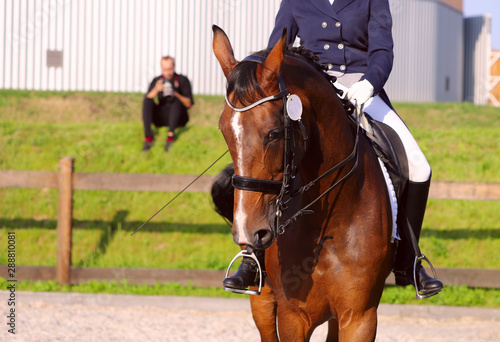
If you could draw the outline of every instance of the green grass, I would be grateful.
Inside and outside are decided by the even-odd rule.
[[[98,267],[151,267],[213,269],[223,270],[231,258],[239,249],[232,241],[230,229],[212,209],[209,195],[202,193],[186,193],[176,200],[133,237],[129,235],[172,197],[174,193],[157,193],[90,191],[75,191],[72,261],[75,266]],[[500,245],[500,223],[498,219],[499,202],[488,201],[472,201],[430,200],[421,239],[421,248],[437,267],[483,268],[500,269],[500,257],[497,252]],[[0,207],[0,247],[7,244],[7,231],[15,231],[20,251],[17,262],[23,265],[55,265],[57,246],[57,190],[13,189],[2,189],[2,199],[10,205]],[[5,263],[5,255],[0,253],[0,263]],[[23,252],[25,247],[29,248],[29,253]]]
[[[386,286],[380,303],[395,304],[428,305],[468,306],[479,307],[500,307],[500,289],[470,288],[466,286],[446,286],[438,295],[418,301],[415,297],[415,290],[411,285],[403,288],[398,286]]]
[[[164,138],[159,138],[155,147],[147,154],[139,152],[142,146],[142,128],[136,123],[83,123],[55,124],[6,121],[0,123],[0,142],[3,147],[0,151],[0,168],[11,170],[36,170],[57,171],[59,158],[66,156],[75,157],[75,169],[79,172],[104,172],[196,174],[201,172],[227,150],[220,131],[215,127],[192,126],[178,130],[178,140],[167,156],[163,151]],[[221,170],[224,165],[231,161],[228,156],[208,174],[214,174]],[[166,137],[166,129],[161,129],[158,134]]]
[[[40,281],[32,282],[22,281],[17,283],[17,291],[24,291],[67,292],[146,295],[181,296],[193,296],[239,298],[249,298],[246,296],[232,293],[224,290],[220,287],[205,288],[193,286],[192,284],[184,285],[177,283],[156,283],[152,286],[148,285],[133,285],[124,280],[120,282],[112,281],[91,281],[70,286],[60,285],[55,281]],[[395,304],[432,305],[468,306],[481,307],[500,307],[500,289],[491,289],[471,288],[464,286],[446,286],[440,294],[423,300],[416,300],[413,287],[386,286],[380,303]],[[5,279],[0,276],[0,289],[5,289],[8,285]]]
[[[212,287],[206,288],[193,286],[192,284],[184,285],[177,283],[155,283],[155,285],[137,285],[129,284],[125,279],[119,282],[113,281],[91,281],[69,286],[67,285],[61,285],[55,280],[50,281],[36,281],[32,282],[24,281],[18,281],[16,285],[17,291],[25,291],[64,292],[89,293],[123,294],[146,295],[184,296],[222,297],[237,298],[246,298],[244,296],[225,291],[221,288]],[[7,289],[8,283],[4,278],[0,277],[0,289]]]
[[[23,170],[57,170],[59,158],[70,155],[76,157],[75,170],[84,172],[199,173],[227,149],[217,126],[218,118],[224,103],[223,96],[195,96],[195,105],[190,112],[191,120],[187,127],[179,130],[177,143],[169,154],[165,155],[162,150],[166,132],[164,128],[157,131],[158,142],[149,155],[138,153],[142,145],[141,103],[143,94],[113,93],[43,92],[0,90],[0,143],[3,148],[0,152],[0,169]],[[468,104],[410,104],[396,103],[395,106],[419,142],[433,169],[433,179],[451,181],[469,181],[500,182],[500,148],[497,143],[500,126],[500,108]],[[229,161],[229,156],[210,172],[214,174]]]
[[[477,106],[467,103],[403,104],[395,103],[395,107],[412,132],[426,156],[433,170],[433,179],[447,181],[496,182],[500,182],[500,175],[497,171],[500,167],[500,148],[498,144],[500,124],[500,108],[485,106]]]
[[[178,130],[176,142],[168,154],[163,153],[163,141],[166,135],[165,127],[156,131],[157,142],[148,155],[142,153],[141,94],[76,92],[41,92],[0,90],[0,170],[58,170],[58,159],[64,156],[75,156],[75,172],[99,172],[199,174],[227,149],[217,125],[224,101],[222,96],[195,96],[196,105],[190,111],[191,120],[187,127]],[[232,241],[229,226],[213,211],[209,194],[183,194],[133,237],[129,235],[176,194],[170,193],[91,191],[75,191],[73,223],[73,265],[88,267],[149,267],[211,269],[222,270],[239,249]],[[395,107],[419,142],[433,169],[433,179],[447,181],[500,182],[499,108],[475,106],[471,104],[411,104],[395,103]],[[500,269],[500,258],[497,252],[500,248],[500,202],[441,200],[430,200],[421,239],[421,248],[437,267],[483,268]],[[16,231],[18,265],[56,265],[57,190],[48,189],[0,189],[0,246],[6,246],[7,231]],[[226,155],[208,174],[217,174],[231,159]],[[472,292],[498,299],[498,293],[469,288]],[[414,297],[403,293],[398,288],[393,296]],[[5,254],[0,252],[0,264],[6,264]],[[388,288],[384,297],[393,290]]]
[[[177,268],[224,269],[230,257],[239,250],[233,243],[229,228],[213,210],[209,195],[202,193],[186,193],[181,196],[134,236],[129,235],[175,194],[171,193],[88,191],[75,191],[74,213],[73,250],[72,260],[75,266],[102,267],[158,267]],[[490,201],[430,200],[421,239],[421,247],[438,267],[483,268],[500,268],[500,257],[497,252],[500,242],[500,223],[498,219],[499,202]],[[57,190],[15,189],[2,189],[2,200],[10,205],[0,207],[0,246],[7,244],[7,231],[15,231],[20,248],[29,246],[29,253],[20,252],[17,263],[27,265],[55,265],[57,242]],[[0,263],[5,263],[5,255],[0,253]]]
[[[475,201],[441,200],[431,199],[428,204],[421,237],[420,244],[422,251],[431,258],[433,263],[439,267],[477,268],[500,269],[500,256],[498,252],[500,248],[500,201]]]
[[[213,211],[209,193],[185,193],[164,210],[154,219],[135,235],[129,236],[134,231],[172,197],[175,193],[88,191],[75,191],[74,201],[72,262],[76,266],[101,267],[149,267],[215,269],[224,269],[229,261],[240,249],[233,243],[229,226]],[[0,246],[7,243],[7,231],[15,231],[19,252],[16,262],[21,265],[55,265],[57,249],[57,190],[42,191],[33,189],[2,189],[3,200],[11,205],[0,207]],[[0,264],[5,263],[5,255],[0,253]],[[24,252],[24,247],[29,247],[29,253]]]
[[[144,94],[134,93],[88,92],[24,91],[0,89],[0,111],[2,121],[17,121],[56,124],[65,123],[88,123],[92,122],[103,123],[114,123],[135,122],[141,125],[141,107]],[[215,126],[218,120],[217,116],[222,110],[224,106],[223,97],[197,95],[195,99],[195,105],[189,110],[192,125],[199,126]]]

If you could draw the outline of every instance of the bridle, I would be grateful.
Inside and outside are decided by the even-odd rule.
[[[234,174],[232,177],[232,181],[233,187],[242,190],[254,191],[272,193],[280,193],[284,183],[285,183],[285,178],[281,181],[260,179],[242,176]],[[254,108],[266,102],[283,99],[284,104],[289,94],[280,75],[278,79],[279,83],[279,93],[261,99],[243,108],[237,108],[230,102],[226,93],[225,98],[226,102],[231,109],[237,112],[244,112]],[[290,120],[285,111],[284,119],[285,127],[284,133],[285,145],[285,161],[287,161],[287,139],[290,139]],[[261,63],[266,59],[258,56],[249,56],[242,60],[245,61],[249,61]],[[286,106],[284,105],[285,109],[286,112]]]
[[[243,108],[237,108],[230,102],[226,93],[225,98],[226,102],[231,109],[237,112],[244,112],[254,108],[266,102],[282,99],[283,103],[284,143],[283,179],[280,181],[255,178],[243,176],[235,174],[232,177],[232,184],[235,189],[277,194],[276,203],[275,224],[272,228],[273,237],[270,241],[271,244],[278,234],[283,234],[288,226],[297,221],[301,215],[314,213],[309,208],[352,175],[357,168],[358,163],[359,119],[359,113],[363,108],[357,108],[356,117],[356,134],[354,146],[352,152],[341,162],[314,180],[294,191],[291,186],[291,179],[295,178],[298,162],[294,159],[295,155],[290,145],[296,141],[292,137],[294,131],[292,125],[296,124],[300,128],[304,142],[305,148],[307,148],[307,132],[301,120],[292,120],[288,112],[287,102],[291,96],[284,83],[280,74],[278,77],[279,89],[278,93],[261,99]],[[285,223],[281,224],[280,221],[283,211],[287,209],[287,203],[293,196],[300,195],[312,188],[317,182],[345,166],[353,160],[356,160],[350,171],[326,190],[314,200],[298,211],[288,219]],[[262,63],[266,58],[258,56],[248,56],[242,61],[249,61],[258,63]],[[290,199],[284,201],[284,197],[288,194]]]

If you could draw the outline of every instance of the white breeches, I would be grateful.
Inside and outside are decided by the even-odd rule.
[[[416,141],[407,127],[400,117],[377,95],[366,102],[363,110],[375,120],[383,123],[389,126],[397,133],[401,140],[407,156],[409,171],[409,180],[415,182],[425,182],[431,177],[431,168],[425,156],[419,147]]]
[[[368,113],[374,120],[381,122],[391,127],[397,133],[401,140],[407,156],[409,172],[409,180],[413,182],[424,182],[430,179],[431,173],[431,168],[425,156],[419,147],[416,141],[407,127],[400,117],[377,95],[369,99],[364,106],[364,112]],[[363,74],[355,75],[344,75],[345,83],[347,85],[357,81]],[[338,80],[334,85],[346,93],[349,88],[342,84]],[[353,76],[349,79],[347,77]]]

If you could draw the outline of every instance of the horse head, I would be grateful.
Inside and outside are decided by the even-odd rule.
[[[220,64],[228,83],[225,106],[220,118],[219,127],[227,143],[234,165],[235,175],[233,181],[235,187],[234,216],[232,232],[235,243],[260,248],[266,248],[275,240],[277,228],[275,220],[278,210],[276,200],[289,171],[285,162],[287,131],[285,108],[290,100],[288,89],[295,89],[293,84],[285,86],[280,74],[286,55],[286,30],[284,30],[282,37],[271,50],[258,53],[239,62],[235,59],[232,47],[226,34],[218,27],[214,26],[213,50]],[[301,122],[301,130],[293,136],[300,136],[304,139],[297,139],[292,142],[294,146],[292,153],[295,165],[303,156],[306,148],[307,118],[304,126]],[[304,111],[308,110],[308,97],[300,98],[300,94],[293,99],[304,104]]]

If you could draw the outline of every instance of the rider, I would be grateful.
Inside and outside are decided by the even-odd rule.
[[[285,26],[288,33],[287,41],[290,45],[299,36],[301,45],[318,56],[320,63],[325,65],[329,74],[337,77],[336,86],[346,91],[346,97],[354,104],[358,106],[364,105],[364,111],[374,119],[391,127],[400,136],[408,159],[409,180],[400,204],[406,213],[418,243],[430,187],[431,169],[417,143],[404,123],[394,110],[383,88],[390,74],[393,64],[392,20],[388,0],[282,0],[275,22],[275,27],[270,37],[268,47],[273,47],[278,41]],[[394,270],[397,284],[404,286],[414,284],[413,271],[415,256],[409,238],[401,234]],[[244,258],[237,272],[222,282],[226,287],[240,289],[255,285],[257,280],[257,267],[252,259]],[[428,276],[419,259],[416,268],[416,276],[418,288],[427,297],[437,294],[443,287],[442,281]]]

